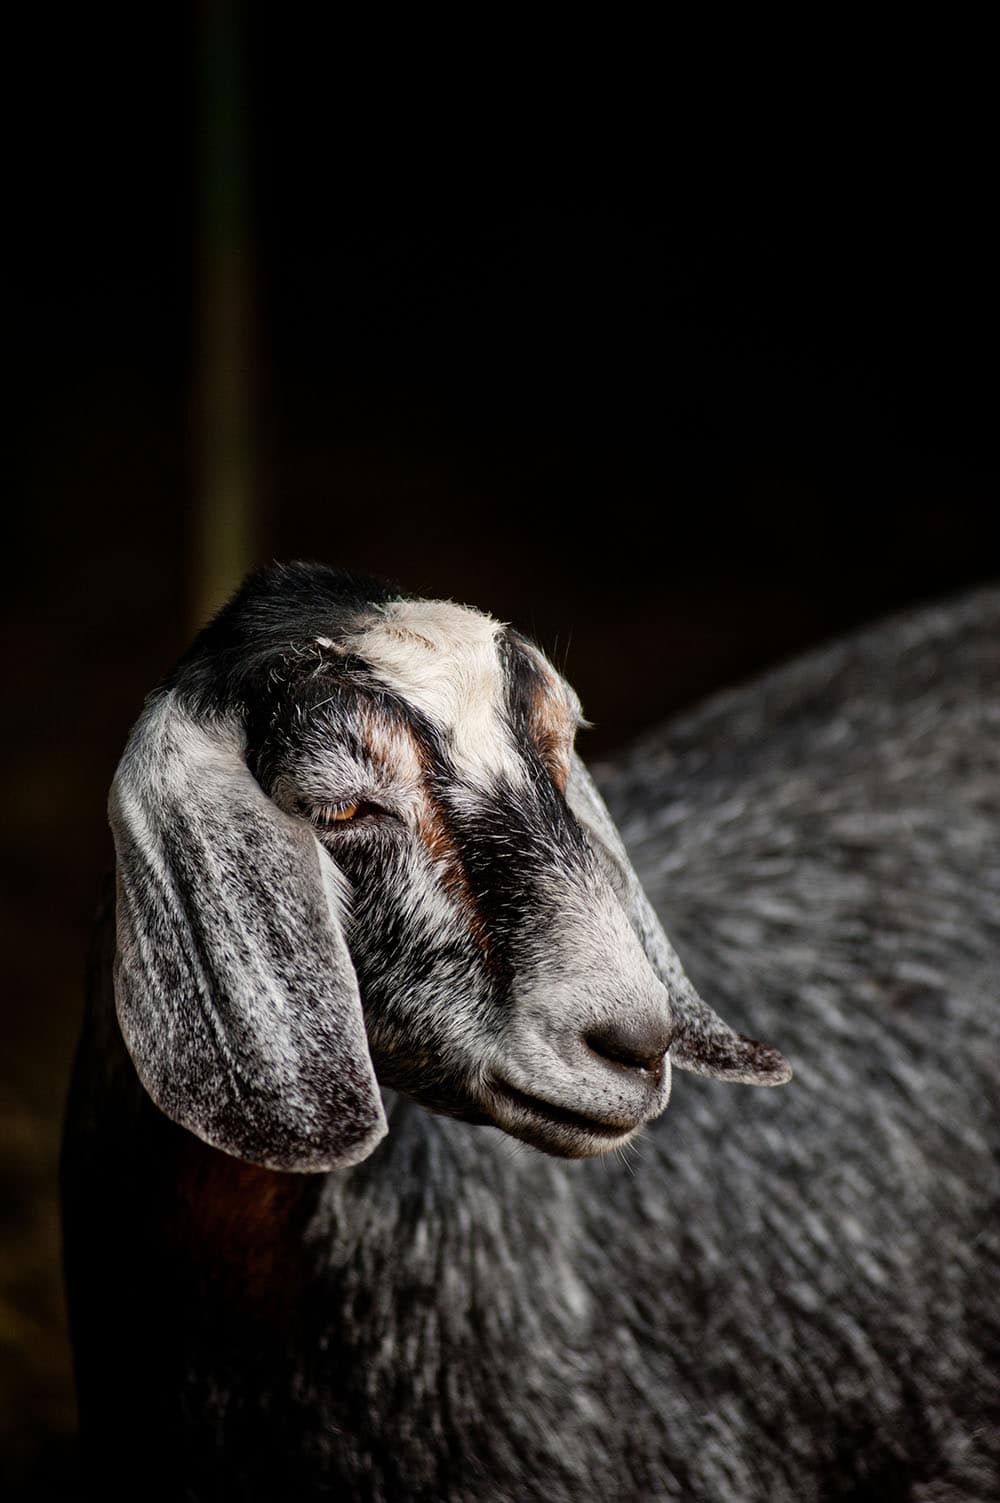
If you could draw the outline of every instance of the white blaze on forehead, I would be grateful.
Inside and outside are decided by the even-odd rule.
[[[368,664],[379,679],[427,717],[446,737],[458,769],[473,778],[501,774],[517,782],[524,781],[525,767],[514,746],[504,713],[505,679],[497,644],[503,625],[485,614],[447,602],[417,600],[389,602],[345,645]]]

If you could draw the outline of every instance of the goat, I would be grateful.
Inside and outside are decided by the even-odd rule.
[[[117,857],[115,933],[107,900],[69,1102],[63,1156],[65,1258],[85,1454],[100,1497],[508,1503],[695,1499],[702,1503],[818,1503],[836,1499],[981,1503],[996,1496],[999,1257],[994,1159],[1000,864],[1000,592],[988,591],[890,623],[802,659],[650,736],[600,776],[607,806],[573,748],[579,701],[535,646],[485,615],[309,564],[254,575],[149,699],[117,772],[110,805]],[[720,1081],[779,1085],[791,1074],[783,1055],[724,1024],[698,992],[788,1048],[797,1076],[788,1091],[729,1092]],[[672,1065],[712,1078],[678,1090],[667,1114]]]

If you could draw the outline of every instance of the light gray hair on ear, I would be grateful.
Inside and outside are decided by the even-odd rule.
[[[109,809],[117,855],[117,914],[116,1005],[122,1033],[144,1087],[165,1114],[216,1148],[273,1169],[320,1171],[357,1162],[368,1155],[387,1129],[366,1038],[356,978],[343,933],[345,883],[307,824],[282,812],[259,788],[245,763],[243,728],[231,721],[198,720],[184,708],[173,690],[152,698],[130,738],[112,787]]]

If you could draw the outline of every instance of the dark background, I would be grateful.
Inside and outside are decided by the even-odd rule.
[[[4,995],[0,1098],[0,1437],[18,1487],[56,1491],[72,1473],[72,1406],[60,1289],[54,1175],[61,1105],[78,1016],[87,926],[111,851],[103,814],[107,784],[139,703],[245,563],[308,556],[393,577],[408,589],[476,604],[536,634],[580,689],[598,754],[713,689],[883,613],[999,575],[995,433],[998,257],[986,117],[974,82],[931,55],[924,68],[876,67],[873,120],[860,121],[853,80],[835,86],[807,124],[808,69],[794,103],[774,109],[764,86],[737,103],[716,78],[687,105],[641,45],[539,70],[529,108],[517,74],[486,90],[483,42],[443,87],[403,59],[404,95],[377,44],[315,34],[311,11],[166,6],[157,21],[47,15],[12,51],[21,84],[7,198],[14,211],[10,365],[17,394],[3,598]],[[902,70],[911,96],[884,92]]]

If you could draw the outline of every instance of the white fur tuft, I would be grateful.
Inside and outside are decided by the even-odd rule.
[[[380,679],[422,713],[446,736],[458,770],[479,782],[499,773],[518,784],[524,781],[525,768],[516,751],[503,716],[504,676],[496,642],[503,624],[483,613],[445,601],[390,601],[347,646],[366,661]]]

